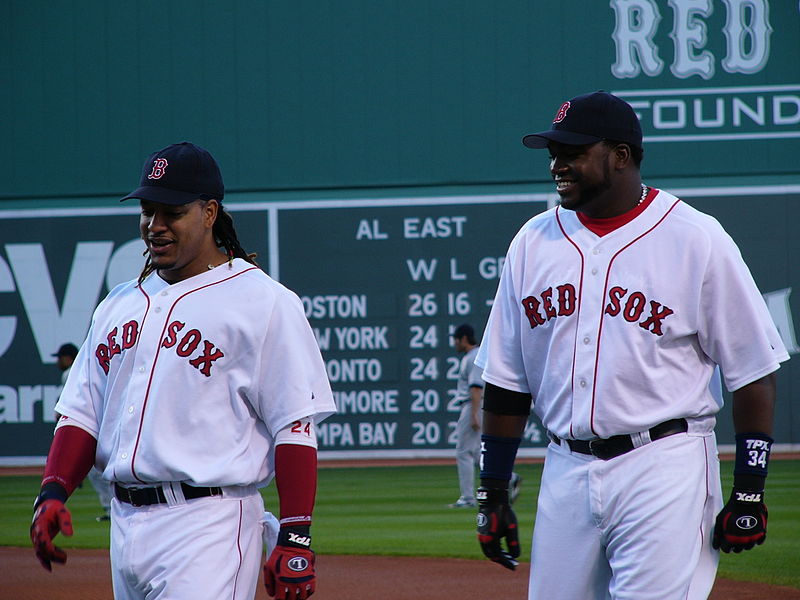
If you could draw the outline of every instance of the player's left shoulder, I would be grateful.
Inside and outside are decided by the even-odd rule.
[[[242,281],[254,291],[259,294],[262,300],[270,304],[292,305],[302,307],[302,303],[297,293],[292,290],[280,282],[276,280],[259,268],[247,263],[242,260],[245,266],[239,265],[242,270]]]
[[[701,211],[692,205],[691,202],[660,189],[656,200],[661,203],[662,209],[668,212],[667,223],[677,226],[688,241],[693,236],[703,238],[711,243],[723,240],[729,240],[730,237],[716,218],[707,213]]]

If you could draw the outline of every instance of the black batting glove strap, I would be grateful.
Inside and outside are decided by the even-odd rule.
[[[311,540],[310,529],[310,525],[302,526],[290,526],[281,528],[278,535],[277,544],[282,546],[310,550]]]
[[[748,550],[763,543],[766,539],[768,514],[767,506],[764,502],[763,479],[762,477],[760,489],[744,488],[735,485],[729,500],[717,517],[715,525],[712,543],[713,547],[727,553],[731,552],[738,553],[744,550]]]
[[[35,498],[34,505],[34,512],[43,501],[50,499],[56,499],[65,504],[69,496],[63,486],[56,482],[52,481],[43,485],[38,496]]]
[[[515,559],[520,556],[520,550],[517,521],[515,514],[510,506],[507,487],[507,482],[493,481],[503,484],[503,488],[482,486],[477,489],[476,496],[479,507],[477,518],[477,531],[479,543],[483,552],[487,558],[511,570],[515,569],[518,563]],[[505,551],[501,544],[504,537],[506,541]],[[494,483],[490,480],[482,479],[482,483]]]

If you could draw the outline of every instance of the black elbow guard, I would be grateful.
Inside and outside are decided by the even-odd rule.
[[[529,415],[532,402],[532,395],[529,393],[516,392],[499,387],[487,382],[484,389],[483,410],[491,412],[500,415]]]

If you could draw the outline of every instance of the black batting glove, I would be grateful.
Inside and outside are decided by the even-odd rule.
[[[738,553],[744,550],[748,550],[763,543],[766,538],[768,511],[764,501],[764,478],[752,476],[746,477],[736,475],[732,495],[717,517],[715,525],[712,543],[713,547],[727,553],[731,552]]]
[[[518,563],[515,559],[520,556],[520,547],[518,537],[517,519],[510,505],[507,487],[508,483],[500,480],[482,479],[481,484],[476,493],[479,509],[477,517],[477,530],[479,543],[485,556],[511,570],[515,570]],[[506,541],[507,551],[502,548],[501,541],[504,537]]]

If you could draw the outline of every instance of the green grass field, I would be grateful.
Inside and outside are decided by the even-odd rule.
[[[456,466],[325,468],[319,471],[318,498],[313,529],[315,551],[327,554],[403,555],[482,558],[474,533],[474,510],[450,510],[445,506],[457,497]],[[719,577],[791,586],[800,589],[800,474],[800,461],[774,460],[771,465],[766,498],[770,509],[769,536],[765,545],[739,555],[722,555]],[[28,532],[32,501],[38,490],[39,478],[30,476],[9,476],[0,478],[0,545],[25,546],[29,544]],[[69,501],[76,533],[72,538],[59,538],[63,548],[102,548],[108,546],[108,524],[94,521],[100,511],[94,491],[87,482]],[[523,492],[515,507],[520,525],[524,559],[529,558],[530,544],[541,465],[519,465],[517,471],[524,477]],[[730,490],[731,463],[722,463],[723,490]],[[268,506],[277,507],[274,491],[271,487],[263,493]]]

